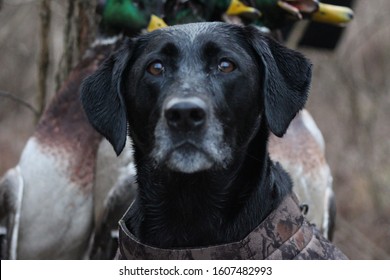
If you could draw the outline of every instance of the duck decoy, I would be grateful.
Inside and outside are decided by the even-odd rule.
[[[80,87],[84,78],[93,73],[115,48],[117,39],[112,40],[99,40],[89,49],[84,57],[72,71],[58,92],[53,96],[40,120],[34,133],[28,140],[17,165],[8,171],[0,181],[0,223],[6,231],[5,239],[2,243],[2,259],[79,259],[88,258],[89,245],[94,229],[98,228],[107,210],[103,201],[112,187],[132,182],[127,176],[134,177],[132,173],[125,170],[125,176],[121,176],[121,168],[132,164],[131,149],[117,160],[114,151],[101,148],[105,141],[90,125],[82,109],[79,94]]]

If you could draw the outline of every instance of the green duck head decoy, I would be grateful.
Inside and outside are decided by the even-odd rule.
[[[150,32],[150,31],[167,26],[167,25],[162,19],[157,16],[150,13],[150,9],[141,9],[131,0],[100,0],[98,5],[100,14],[102,15],[102,22],[103,26],[110,29],[114,29],[124,31],[128,33],[137,33],[145,29]]]
[[[148,23],[149,16],[145,14],[145,12],[141,10],[134,4],[132,0],[106,0],[99,3],[102,7],[102,24],[107,27],[124,30],[129,30],[136,31],[146,27]]]

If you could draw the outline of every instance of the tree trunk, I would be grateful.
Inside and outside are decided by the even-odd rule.
[[[96,14],[96,9],[97,1],[79,0],[68,0],[67,3],[66,22],[64,28],[64,44],[65,48],[59,65],[59,69],[56,75],[56,91],[60,87],[62,83],[66,78],[71,70],[81,58],[88,46],[95,40],[98,17]]]

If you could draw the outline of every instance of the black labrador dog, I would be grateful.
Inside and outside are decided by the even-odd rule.
[[[128,129],[133,141],[139,188],[136,200],[120,223],[120,258],[216,258],[220,259],[255,258],[341,258],[345,257],[304,220],[291,193],[292,184],[288,175],[279,165],[270,161],[267,149],[267,142],[270,130],[279,137],[284,134],[290,122],[306,102],[311,78],[311,64],[301,54],[283,47],[251,26],[243,27],[221,23],[197,23],[164,28],[126,41],[121,49],[114,54],[91,76],[84,81],[81,97],[85,112],[93,126],[111,142],[118,155],[124,148]],[[311,253],[307,249],[309,243],[315,245]]]

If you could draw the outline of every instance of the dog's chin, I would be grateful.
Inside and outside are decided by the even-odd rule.
[[[175,149],[168,157],[166,162],[166,166],[172,171],[190,174],[211,169],[214,165],[214,163],[208,155],[202,151],[198,150],[194,148],[190,148],[186,147],[188,148],[183,148]]]
[[[225,169],[229,164],[232,158],[232,150],[224,139],[222,126],[215,119],[212,123],[214,124],[200,134],[193,135],[187,138],[182,137],[178,139],[172,136],[170,131],[166,128],[165,123],[161,121],[156,125],[155,140],[150,156],[155,164],[156,168],[166,168],[173,171],[190,174],[203,171]]]

